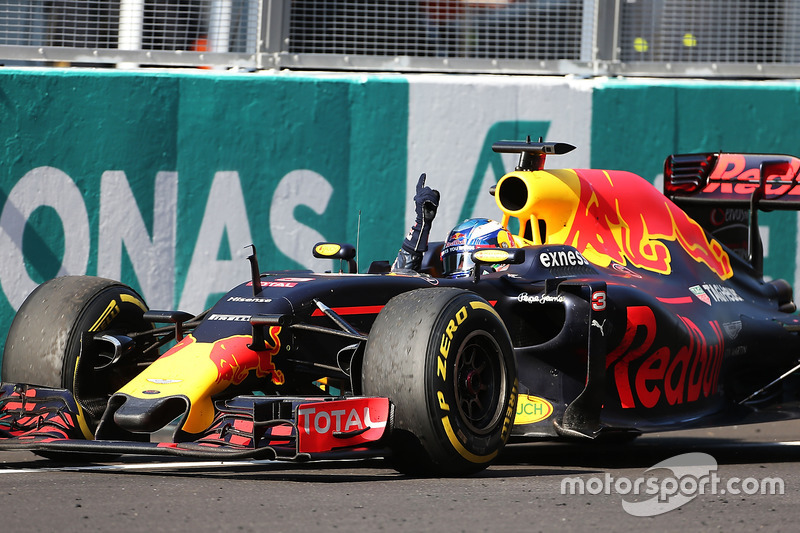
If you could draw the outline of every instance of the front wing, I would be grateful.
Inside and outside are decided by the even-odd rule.
[[[377,456],[385,454],[384,437],[391,431],[393,406],[386,397],[319,397],[315,398],[248,396],[240,396],[216,403],[217,412],[213,424],[204,432],[187,438],[187,433],[175,432],[181,437],[172,442],[152,442],[148,434],[130,434],[133,440],[118,438],[85,439],[86,428],[81,428],[81,410],[69,390],[5,383],[0,386],[0,450],[28,450],[36,452],[70,452],[100,454],[130,454],[163,455],[231,460],[248,458],[292,460],[304,460],[356,456]]]

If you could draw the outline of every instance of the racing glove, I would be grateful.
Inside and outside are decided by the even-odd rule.
[[[416,220],[402,244],[397,257],[392,266],[392,271],[412,270],[417,272],[421,266],[423,252],[427,250],[429,233],[437,211],[440,195],[438,191],[425,186],[426,174],[422,173],[416,187],[416,193],[414,197]]]
[[[414,224],[402,244],[402,249],[408,252],[423,252],[427,250],[428,246],[428,240],[432,222],[436,215],[439,203],[440,195],[438,191],[425,186],[426,174],[422,173],[416,187],[416,193],[414,197],[416,218]]]

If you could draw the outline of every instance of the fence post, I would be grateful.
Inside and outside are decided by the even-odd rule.
[[[595,43],[594,59],[596,75],[611,75],[613,69],[612,65],[619,62],[619,37],[621,18],[620,0],[597,0]]]
[[[118,49],[123,50],[142,50],[142,39],[144,15],[144,0],[121,0],[119,16],[118,45]],[[131,62],[121,62],[116,64],[118,68],[137,68],[139,64]]]
[[[232,4],[231,0],[212,0],[210,14],[208,45],[210,52],[219,52],[224,53],[229,52],[232,8]]]
[[[257,53],[257,63],[259,68],[280,68],[280,53],[288,51],[288,46],[284,44],[289,32],[291,0],[261,0],[261,5],[259,36],[259,41]]]

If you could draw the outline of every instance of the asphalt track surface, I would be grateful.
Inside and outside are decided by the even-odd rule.
[[[797,531],[800,518],[800,420],[778,423],[643,436],[632,444],[595,446],[543,443],[508,446],[500,460],[487,470],[473,477],[420,479],[398,475],[380,459],[299,464],[266,461],[222,463],[136,456],[95,464],[70,464],[44,459],[27,452],[0,452],[0,501],[5,531],[104,531],[127,532],[180,531],[349,532],[398,531],[561,531]],[[649,500],[650,495],[620,495],[627,485],[615,485],[621,477],[631,480],[654,475],[644,471],[659,462],[692,451],[710,454],[718,465],[716,473],[722,481],[715,491],[700,495],[685,487],[692,499],[673,510],[655,516],[637,517],[626,513],[621,502]],[[752,479],[747,489],[752,492],[756,482],[777,476],[783,483],[783,494],[746,494],[739,483],[740,494],[720,493],[730,481]],[[585,482],[584,494],[570,494],[561,488],[566,478],[579,478]],[[609,491],[597,491],[610,478]]]

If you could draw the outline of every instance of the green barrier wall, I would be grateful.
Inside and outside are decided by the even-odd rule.
[[[143,293],[151,307],[179,307],[197,312],[234,283],[248,278],[247,244],[255,243],[262,268],[332,267],[330,261],[311,260],[311,246],[322,239],[360,243],[360,257],[388,257],[395,253],[404,230],[407,84],[401,78],[355,77],[329,78],[210,74],[145,74],[110,71],[50,70],[46,71],[0,71],[0,200],[4,206],[0,237],[0,279],[5,297],[0,299],[0,330],[7,331],[14,310],[34,285],[59,274],[96,274],[121,279]]]
[[[483,190],[503,173],[497,154],[486,154],[496,132],[525,132],[579,145],[574,154],[547,161],[549,166],[586,166],[629,169],[655,182],[669,153],[703,150],[800,153],[795,124],[800,92],[796,83],[621,81],[525,77],[268,74],[79,70],[0,70],[0,333],[0,342],[24,296],[40,282],[61,274],[95,274],[121,279],[141,292],[152,308],[178,308],[196,313],[235,283],[249,277],[247,244],[256,244],[262,269],[331,268],[331,263],[311,259],[310,248],[318,239],[357,243],[362,272],[372,259],[392,259],[408,226],[413,184],[420,172],[428,172],[430,183],[444,192],[434,238],[442,238],[451,224],[468,215],[498,216]],[[797,214],[777,213],[763,219],[769,233],[765,274],[795,282]],[[506,171],[514,167],[515,158],[503,156]]]

